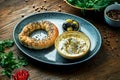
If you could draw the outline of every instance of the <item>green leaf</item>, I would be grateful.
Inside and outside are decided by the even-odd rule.
[[[8,47],[8,48],[13,46],[14,43],[13,40],[7,39],[9,40],[4,40],[4,47]]]
[[[85,9],[90,8],[94,8],[96,10],[102,9],[103,8],[110,4],[111,4],[117,0],[67,0],[69,3],[75,6]]]
[[[3,74],[1,75],[6,75],[6,70],[3,69],[1,73]]]
[[[18,57],[19,63],[20,64],[23,66],[29,65],[28,64],[28,63],[26,59],[22,57]]]
[[[75,0],[66,0],[70,3],[74,3]]]
[[[0,44],[0,52],[3,52],[4,50],[3,46]]]
[[[8,57],[11,58],[13,58],[13,52],[11,51],[8,52]]]
[[[20,58],[15,58],[13,53],[14,52],[10,51],[7,53],[4,52],[4,49],[7,48],[12,47],[14,43],[12,40],[6,39],[8,40],[4,40],[0,41],[0,65],[2,68],[2,73],[1,71],[2,75],[4,75],[10,77],[13,70],[17,68],[19,68],[23,66],[25,66],[29,63],[23,58],[19,57]]]

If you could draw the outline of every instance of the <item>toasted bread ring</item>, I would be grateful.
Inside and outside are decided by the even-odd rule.
[[[21,32],[20,32],[18,36],[20,43],[29,48],[34,49],[44,49],[49,47],[53,45],[55,41],[55,40],[57,37],[59,33],[57,28],[54,24],[49,21],[43,21],[39,22],[34,22],[30,23],[23,28]],[[45,30],[46,31],[48,35],[47,36],[44,40],[38,40],[30,37],[30,34],[34,31],[36,30]]]

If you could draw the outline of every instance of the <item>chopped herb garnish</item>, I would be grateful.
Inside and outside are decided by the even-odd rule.
[[[0,43],[0,52],[4,52],[4,49],[7,48],[12,47],[14,43],[12,40],[8,39],[6,40],[1,40]]]
[[[26,66],[28,63],[24,58],[20,57],[16,58],[16,56],[15,58],[12,51],[7,52],[9,53],[4,52],[5,48],[9,48],[13,46],[14,42],[11,40],[4,40],[0,41],[0,65],[2,68],[2,73],[1,71],[2,75],[4,75],[10,77],[11,76],[11,72],[15,69],[19,68],[23,66]]]

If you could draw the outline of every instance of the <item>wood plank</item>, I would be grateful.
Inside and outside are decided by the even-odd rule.
[[[30,72],[30,76],[31,80],[120,80],[120,50],[120,29],[115,29],[111,28],[104,22],[103,13],[104,12],[97,13],[93,12],[89,12],[85,13],[88,15],[82,15],[82,14],[79,9],[75,9],[66,4],[63,0],[45,0],[47,1],[45,4],[44,0],[0,0],[0,40],[9,39],[7,38],[13,39],[12,34],[13,34],[13,30],[16,24],[25,17],[31,14],[48,11],[58,11],[70,13],[78,16],[84,18],[92,23],[100,32],[102,36],[103,43],[101,48],[97,55],[88,61],[84,63],[78,65],[71,69],[59,70],[59,67],[58,69],[53,66],[45,65],[40,63],[35,64],[36,62],[29,60],[30,64],[26,67]],[[26,57],[17,47],[16,45],[11,48],[11,49],[14,53],[15,56],[21,56]],[[41,9],[41,6],[43,6],[47,8],[47,10],[43,9]],[[0,80],[3,79],[1,75],[0,77]],[[61,7],[58,6],[60,5]],[[114,47],[113,49],[111,48]],[[1,67],[0,70],[1,72]]]

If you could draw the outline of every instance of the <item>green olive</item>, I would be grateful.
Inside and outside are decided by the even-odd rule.
[[[71,19],[67,19],[66,22],[71,23],[74,21]]]
[[[71,22],[74,24],[78,27],[79,27],[79,23],[76,21]]]
[[[72,31],[74,29],[72,27],[68,27],[67,30],[68,31]]]
[[[67,20],[63,23],[62,27],[64,31],[78,31],[79,29],[79,24],[76,20],[70,19],[65,19]]]
[[[62,26],[62,27],[66,32],[67,30],[67,28],[71,26],[71,24],[67,22],[64,22]]]

